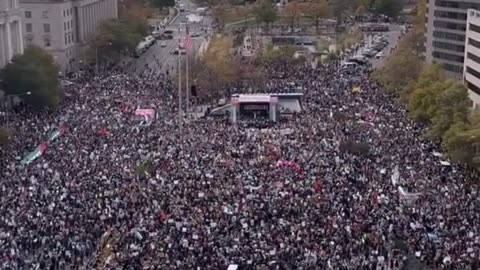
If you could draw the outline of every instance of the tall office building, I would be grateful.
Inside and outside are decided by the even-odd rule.
[[[468,11],[467,26],[465,46],[464,77],[463,75],[465,85],[468,90],[470,100],[472,101],[473,107],[476,111],[480,109],[480,11],[469,9]]]
[[[15,54],[19,54],[23,53],[22,21],[21,10],[19,6],[18,0],[0,0],[0,68],[4,68]]]
[[[427,0],[427,11],[426,22],[427,26],[426,37],[426,53],[425,58],[428,63],[441,63],[449,76],[461,79],[463,71],[465,50],[465,36],[467,20],[467,10],[471,8],[474,9],[480,9],[480,0]]]
[[[43,48],[51,54],[59,65],[64,73],[78,69],[80,62],[84,57],[84,53],[90,42],[94,37],[99,25],[105,20],[118,17],[118,11],[117,0],[19,0],[23,9],[24,31],[24,38],[26,46],[32,44]]]

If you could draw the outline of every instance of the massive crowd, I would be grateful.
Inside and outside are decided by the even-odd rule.
[[[103,269],[225,269],[232,263],[244,269],[399,269],[414,258],[434,269],[480,269],[480,203],[476,186],[470,185],[471,175],[462,165],[448,163],[436,144],[423,138],[424,129],[409,120],[403,107],[386,94],[362,72],[347,75],[335,65],[313,68],[309,66],[287,67],[283,65],[269,69],[269,80],[263,92],[303,91],[303,111],[266,128],[236,125],[217,119],[202,119],[186,122],[178,122],[175,90],[170,81],[161,75],[142,77],[118,73],[77,81],[66,88],[65,102],[57,112],[32,113],[28,108],[19,108],[8,123],[15,134],[10,144],[0,150],[0,269],[92,269],[101,265]],[[156,118],[134,115],[137,108],[155,110]],[[39,144],[39,156],[26,162],[21,160]],[[359,153],[352,153],[346,145],[368,145]]]

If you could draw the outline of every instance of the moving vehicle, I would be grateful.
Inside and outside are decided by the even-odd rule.
[[[192,33],[190,36],[194,38],[195,37],[200,37],[201,35],[201,33],[197,32],[196,33]]]
[[[163,41],[162,43],[161,41],[160,47],[163,47],[161,48],[167,47],[167,42]]]

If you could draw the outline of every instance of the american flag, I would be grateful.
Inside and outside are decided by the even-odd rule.
[[[186,29],[186,35],[183,41],[184,48],[185,48],[187,52],[190,52],[192,50],[193,46],[193,40],[190,35],[189,32],[189,28],[187,24]]]

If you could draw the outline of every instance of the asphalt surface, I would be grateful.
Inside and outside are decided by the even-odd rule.
[[[186,27],[187,15],[192,14],[196,11],[197,7],[192,2],[185,0],[181,0],[178,2],[185,5],[185,12],[180,12],[174,20],[164,28],[166,29],[174,31],[173,36],[174,38],[170,40],[159,40],[138,58],[131,62],[127,68],[130,72],[134,72],[138,74],[144,74],[148,72],[162,73],[169,69],[170,73],[175,75],[179,56],[172,54],[178,46],[179,39],[186,37]],[[201,45],[207,38],[207,37],[211,32],[212,19],[208,16],[203,16],[203,21],[198,23],[196,22],[192,22],[188,23],[190,34],[197,33],[202,34],[198,37],[192,38],[193,40],[194,53],[197,52]],[[163,42],[167,46],[161,46]]]

